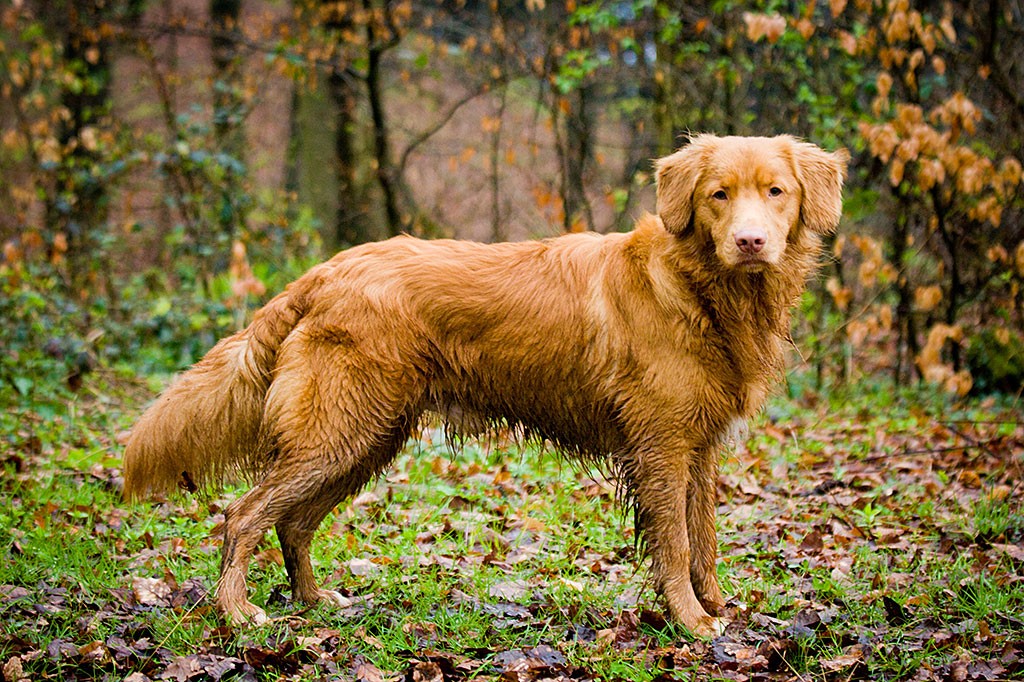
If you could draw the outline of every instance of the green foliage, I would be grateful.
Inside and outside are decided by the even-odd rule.
[[[590,51],[580,50],[570,50],[563,57],[558,71],[555,77],[555,84],[560,94],[567,94],[578,88],[606,61]]]
[[[126,374],[163,374],[183,370],[199,359],[219,339],[242,328],[265,297],[239,296],[233,290],[238,277],[230,271],[202,279],[194,261],[180,258],[173,272],[152,269],[117,282],[107,295],[79,298],[68,294],[60,268],[35,261],[24,261],[14,270],[0,268],[0,315],[3,319],[3,350],[0,354],[0,402],[25,406],[62,400],[81,388],[83,378],[94,371],[113,369]],[[252,268],[253,276],[276,292],[311,266],[317,257],[311,253],[304,258],[291,258],[278,265],[258,263]],[[312,225],[299,223],[291,237],[302,234],[315,243]],[[272,249],[255,248],[256,254],[266,256]]]
[[[992,392],[1019,393],[1024,385],[1024,341],[1019,335],[1010,333],[1004,328],[1000,330],[986,329],[971,336],[968,344],[966,361],[974,380],[974,389],[980,393]]]
[[[175,258],[194,258],[209,268],[215,267],[217,257],[224,263],[233,241],[243,234],[246,217],[255,205],[255,199],[242,182],[247,172],[245,164],[231,149],[217,149],[214,138],[217,120],[208,120],[206,112],[196,109],[177,117],[176,139],[170,144],[156,146],[150,156],[159,175],[178,190],[167,195],[166,202],[183,219],[175,227],[169,243]]]

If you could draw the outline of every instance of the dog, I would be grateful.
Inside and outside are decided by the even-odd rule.
[[[493,244],[400,237],[352,248],[315,267],[258,310],[248,328],[222,340],[156,400],[133,427],[124,454],[124,494],[131,499],[214,484],[239,472],[256,483],[226,509],[216,605],[231,623],[262,623],[267,615],[247,598],[246,575],[256,544],[275,527],[294,600],[344,604],[341,594],[317,586],[309,557],[310,539],[326,514],[384,470],[415,431],[425,410],[439,413],[455,433],[476,433],[498,423],[516,427],[571,456],[603,464],[632,508],[655,586],[667,603],[669,616],[699,636],[718,633],[723,600],[716,573],[716,483],[720,451],[733,423],[756,414],[782,371],[792,309],[820,260],[822,236],[834,231],[840,221],[848,152],[832,152],[788,136],[750,138],[698,135],[684,148],[656,162],[656,215],[643,215],[630,233],[568,235],[537,241]]]

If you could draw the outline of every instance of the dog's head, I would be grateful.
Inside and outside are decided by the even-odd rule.
[[[666,229],[682,236],[690,231],[713,241],[718,258],[727,266],[757,271],[779,263],[788,246],[802,229],[822,235],[832,232],[840,221],[842,190],[849,154],[844,150],[828,153],[814,145],[788,136],[766,137],[724,137],[701,135],[693,138],[689,145],[657,161],[657,211]]]

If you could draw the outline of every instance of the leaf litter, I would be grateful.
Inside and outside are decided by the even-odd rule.
[[[393,568],[412,580],[435,574],[455,581],[440,592],[430,620],[409,622],[410,605],[344,589],[352,604],[336,611],[300,609],[287,603],[287,589],[275,585],[268,598],[284,614],[265,629],[237,629],[221,624],[212,612],[211,588],[200,575],[176,580],[195,554],[217,554],[216,532],[201,540],[145,531],[128,539],[122,532],[139,521],[112,501],[120,482],[116,468],[52,469],[51,454],[31,436],[7,443],[1,456],[13,478],[0,484],[18,512],[6,549],[9,563],[25,561],[26,535],[41,532],[75,536],[114,556],[120,571],[106,591],[70,584],[58,571],[0,585],[0,663],[3,679],[172,680],[340,679],[373,682],[471,680],[530,682],[545,680],[722,679],[753,681],[812,679],[1002,680],[1024,677],[1024,516],[1021,509],[1024,430],[1013,412],[947,422],[922,413],[897,426],[869,415],[797,416],[782,428],[766,420],[750,441],[729,454],[719,480],[721,561],[726,595],[725,634],[713,640],[694,640],[667,622],[635,566],[629,525],[619,526],[620,542],[610,551],[595,551],[586,542],[558,536],[573,524],[536,513],[552,483],[536,476],[513,476],[507,464],[435,458],[430,468],[451,491],[446,508],[425,510],[390,503],[411,478],[401,466],[337,514],[325,541],[341,542],[349,551],[327,582],[374,586]],[[227,500],[184,500],[155,507],[152,524],[171,524],[182,517],[215,523]],[[446,639],[442,622],[447,613],[479,613],[484,631],[468,644]],[[573,496],[613,511],[613,485],[580,471]],[[32,489],[55,485],[94,490],[100,504],[33,500]],[[392,558],[381,547],[414,525],[413,555]],[[622,586],[613,607],[587,605],[595,582]],[[265,545],[253,570],[280,577],[280,551]],[[382,657],[387,631],[398,628],[410,647]],[[484,589],[473,589],[469,577],[484,567],[495,577]],[[571,593],[567,601],[553,598],[554,585]],[[174,629],[200,632],[176,639]]]

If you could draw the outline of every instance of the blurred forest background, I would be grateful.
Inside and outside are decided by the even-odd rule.
[[[26,399],[49,381],[75,388],[96,367],[160,373],[185,367],[304,269],[340,248],[401,233],[493,240],[534,238],[577,230],[622,231],[654,204],[651,160],[684,143],[687,132],[800,135],[829,149],[844,145],[854,154],[844,221],[830,248],[831,259],[805,298],[795,332],[810,385],[881,377],[902,384],[924,380],[954,392],[1019,392],[1024,378],[1024,191],[1024,3],[1017,1],[848,0],[740,3],[663,0],[421,0],[5,0],[0,11],[0,337],[0,387]]]

